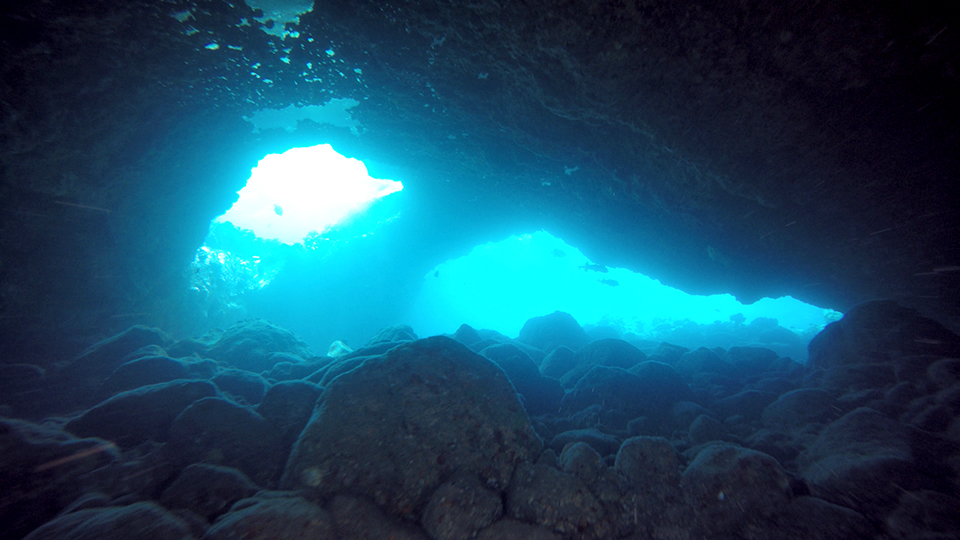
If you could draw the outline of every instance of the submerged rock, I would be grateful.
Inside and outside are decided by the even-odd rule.
[[[382,328],[366,343],[365,348],[383,342],[397,342],[414,341],[418,339],[417,335],[411,327],[407,325],[400,325]]]
[[[277,493],[273,495],[265,492],[262,496],[258,496],[237,502],[230,511],[222,516],[207,531],[201,540],[271,540],[275,539],[322,540],[339,540],[333,520],[327,511],[311,502],[291,494]]]
[[[236,468],[242,471],[261,486],[272,486],[279,475],[284,459],[279,432],[262,417],[252,410],[222,398],[212,397],[198,400],[183,411],[176,419],[170,429],[170,444],[165,447],[165,454],[171,462],[183,466],[193,463],[202,462]]]
[[[335,523],[337,530],[347,533],[350,540],[428,540],[427,535],[419,528],[412,524],[388,515],[374,503],[364,498],[346,495],[336,495],[327,507]]]
[[[514,344],[497,344],[483,349],[480,354],[498,365],[505,372],[517,391],[524,398],[524,405],[529,414],[533,416],[556,411],[564,394],[563,390],[556,380],[543,377],[540,372],[537,365],[531,357]]]
[[[195,540],[190,528],[186,522],[152,502],[138,502],[128,506],[86,509],[62,515],[30,533],[24,540],[85,540],[95,538],[99,540],[127,540],[134,537],[140,540]]]
[[[95,438],[79,439],[61,430],[24,421],[0,418],[0,484],[3,490],[0,496],[0,521],[3,525],[3,535],[19,538],[56,515],[83,493],[86,475],[115,461],[119,455],[118,449],[110,442]]]
[[[172,484],[164,490],[159,500],[166,507],[172,509],[182,508],[190,510],[210,521],[227,512],[234,503],[242,499],[253,496],[259,489],[247,476],[237,469],[204,464],[194,464],[185,468]]]
[[[211,378],[211,382],[213,382],[221,392],[225,392],[236,398],[242,399],[246,404],[255,405],[260,403],[269,387],[269,383],[260,375],[246,371],[235,369],[227,369],[221,371]]]
[[[816,440],[799,458],[803,478],[809,485],[812,494],[838,504],[859,510],[869,517],[871,513],[881,512],[896,503],[902,491],[920,488],[923,480],[914,464],[909,434],[904,426],[879,412],[866,408],[859,408],[847,414],[824,429]]]
[[[148,440],[167,441],[169,429],[176,417],[188,406],[199,399],[216,396],[217,392],[215,386],[208,381],[176,380],[171,382],[146,386],[120,393],[93,407],[65,425],[65,429],[80,436],[95,436],[108,439],[123,447],[132,447]]]
[[[606,521],[603,506],[582,481],[572,475],[561,472],[545,465],[532,465],[524,463],[519,466],[507,496],[507,514],[511,517],[541,526],[559,534],[568,535],[579,533],[581,538],[603,538],[610,530],[610,524]]]
[[[551,314],[532,318],[526,321],[519,334],[518,340],[538,348],[548,354],[561,345],[569,348],[575,351],[588,343],[590,339],[584,330],[571,315],[560,311],[556,311]]]
[[[825,369],[848,364],[882,362],[888,360],[894,355],[932,355],[948,357],[960,357],[960,337],[951,332],[935,321],[921,316],[916,310],[903,307],[891,300],[879,300],[862,303],[850,309],[841,320],[830,324],[810,342],[808,369]]]
[[[432,495],[423,512],[420,522],[426,532],[435,540],[455,540],[474,537],[479,530],[496,521],[504,513],[500,494],[487,489],[471,476],[458,476],[442,484]]]
[[[499,491],[506,489],[517,463],[535,459],[542,446],[503,370],[448,337],[434,337],[402,345],[379,357],[368,358],[362,365],[333,379],[325,389],[311,419],[295,445],[280,484],[284,489],[304,489],[324,498],[344,491],[366,496],[397,516],[412,516],[453,471],[475,475],[486,487]]]
[[[179,379],[187,379],[194,378],[185,362],[164,356],[147,356],[128,361],[116,368],[103,383],[100,388],[100,392],[106,397],[125,391],[149,385],[163,383]]]
[[[277,360],[273,353],[287,353],[305,360],[314,357],[308,346],[291,332],[259,319],[251,319],[240,322],[228,329],[204,352],[205,356],[228,364],[236,368],[257,373],[272,369]]]
[[[281,443],[285,449],[290,449],[311,417],[316,402],[324,389],[307,381],[286,381],[271,386],[255,410],[271,425],[279,431],[281,439]]]
[[[763,453],[726,443],[721,443],[709,446],[700,451],[684,472],[681,483],[686,499],[697,517],[696,524],[693,529],[707,535],[712,534],[731,533],[747,522],[772,515],[783,510],[792,498],[791,479],[775,459]]]

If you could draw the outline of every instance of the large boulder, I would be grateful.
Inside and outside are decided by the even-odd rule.
[[[879,300],[862,303],[850,309],[841,320],[830,324],[812,340],[808,346],[809,356],[808,369],[827,369],[841,365],[870,363],[887,361],[895,355],[934,355],[948,357],[960,357],[960,337],[951,332],[935,321],[922,316],[915,310],[903,307],[891,300]]]
[[[689,378],[699,373],[724,373],[728,372],[730,367],[716,351],[703,347],[685,353],[679,358],[674,366],[677,371],[682,375]]]
[[[63,405],[70,406],[75,403],[85,405],[97,402],[101,397],[98,390],[105,379],[122,364],[133,359],[131,355],[140,349],[156,345],[155,352],[162,354],[162,347],[173,344],[173,340],[165,333],[159,329],[136,325],[121,333],[94,344],[76,358],[62,366],[53,376],[52,383],[59,394],[59,400]]]
[[[575,352],[575,365],[595,365],[615,367],[629,369],[646,360],[647,356],[639,349],[633,345],[621,339],[601,339],[587,344]]]
[[[170,429],[170,443],[165,448],[165,454],[172,463],[182,466],[200,462],[236,468],[248,475],[253,481],[262,486],[273,486],[282,469],[284,458],[279,431],[253,410],[222,398],[212,397],[199,400],[188,407],[176,418]]]
[[[517,463],[534,460],[543,445],[531,426],[514,389],[502,369],[448,337],[434,337],[398,346],[381,357],[368,358],[362,365],[331,380],[318,401],[316,411],[294,447],[280,484],[283,488],[309,491],[319,498],[345,492],[367,496],[396,516],[413,517],[438,487],[454,472],[476,476],[486,487],[500,491],[506,489]]]
[[[173,344],[173,340],[165,333],[159,329],[136,325],[121,333],[103,340],[91,346],[75,359],[63,366],[59,373],[63,377],[76,383],[98,384],[110,373],[125,361],[130,359],[125,356],[144,347],[155,345],[162,347]]]
[[[843,411],[837,400],[824,390],[813,388],[804,388],[785,393],[776,400],[768,405],[763,411],[761,418],[765,426],[786,430],[807,425],[811,423],[825,423],[835,420],[841,416]]]
[[[170,382],[146,386],[120,393],[95,406],[67,423],[64,429],[82,437],[95,436],[110,440],[123,447],[130,448],[148,440],[163,442],[167,440],[169,429],[176,417],[186,408],[197,400],[215,396],[217,392],[216,387],[208,381],[176,380]]]
[[[81,495],[84,489],[84,478],[92,472],[118,460],[119,452],[116,446],[105,440],[93,438],[78,439],[58,429],[19,420],[0,418],[0,484],[3,490],[0,496],[0,522],[4,537],[19,538],[55,516]]]
[[[576,350],[587,344],[591,340],[584,330],[570,314],[558,310],[551,314],[532,318],[526,321],[519,334],[518,340],[538,348],[548,354],[561,345]]]
[[[121,365],[109,375],[100,388],[100,392],[105,398],[120,392],[137,388],[143,386],[168,382],[173,380],[194,378],[188,368],[186,362],[164,356],[155,356],[151,355],[130,360]]]
[[[229,510],[232,505],[242,499],[253,496],[259,489],[247,476],[237,469],[197,463],[186,467],[171,485],[164,490],[159,501],[166,507],[172,509],[187,509],[211,521]]]
[[[495,363],[505,372],[519,394],[523,397],[525,408],[531,416],[535,416],[556,411],[564,392],[560,385],[555,379],[543,378],[536,363],[529,355],[514,344],[507,343],[490,346],[482,350],[480,354]]]
[[[681,483],[687,501],[697,517],[693,530],[706,536],[735,533],[738,529],[750,521],[770,516],[782,511],[792,498],[791,479],[775,459],[761,452],[726,443],[712,444],[700,451],[683,473]]]
[[[267,540],[282,539],[315,540],[337,540],[338,536],[331,516],[327,511],[313,503],[302,498],[267,492],[260,496],[241,500],[234,505],[229,512],[220,517],[207,531],[201,540]]]
[[[605,514],[602,504],[583,482],[576,477],[559,471],[546,465],[533,465],[525,463],[519,466],[506,497],[506,512],[511,517],[538,525],[560,534],[585,539],[603,538],[609,535],[612,527]]]
[[[810,487],[812,494],[834,503],[856,509],[868,517],[876,517],[896,503],[902,491],[922,488],[925,483],[915,463],[910,434],[903,425],[879,412],[868,408],[857,408],[824,428],[816,440],[798,459],[802,477]]]
[[[261,375],[247,371],[235,369],[225,369],[216,374],[211,380],[221,392],[227,393],[235,399],[241,400],[247,404],[254,405],[260,403],[270,385]]]
[[[775,362],[779,357],[775,351],[766,348],[758,347],[731,347],[726,354],[726,361],[729,368],[728,374],[744,379],[757,376],[769,370],[773,367]]]
[[[377,505],[365,498],[347,495],[336,495],[327,506],[336,526],[339,531],[349,532],[349,540],[429,540],[421,528],[409,522],[405,522],[387,514]],[[348,540],[342,536],[342,540]]]
[[[62,515],[38,528],[26,536],[24,540],[86,540],[90,539],[109,540],[126,540],[134,537],[140,540],[195,540],[190,528],[186,522],[152,502],[138,502],[128,506],[84,509]]]
[[[420,521],[423,528],[433,540],[456,540],[474,537],[479,530],[491,524],[503,515],[503,508],[500,494],[486,488],[472,476],[456,476],[443,484],[433,493],[422,514]]]
[[[396,342],[415,341],[418,337],[410,325],[399,325],[382,328],[366,343],[366,348],[376,344],[384,342]]]
[[[279,430],[282,446],[289,449],[299,436],[303,428],[309,420],[313,412],[315,403],[323,391],[321,387],[306,381],[295,380],[280,382],[270,387],[257,407],[257,412],[270,424]]]
[[[272,369],[277,360],[273,353],[284,352],[306,360],[314,357],[308,345],[291,332],[259,319],[243,320],[225,331],[205,352],[205,356],[228,364],[236,368],[258,373]]]
[[[543,376],[558,379],[576,366],[576,353],[568,347],[564,346],[558,346],[546,356],[540,366],[540,370]]]

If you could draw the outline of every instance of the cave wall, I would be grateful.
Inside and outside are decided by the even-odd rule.
[[[184,298],[185,268],[212,218],[227,209],[258,158],[287,144],[331,142],[346,155],[370,157],[411,173],[424,221],[443,233],[434,238],[409,234],[403,264],[431,264],[466,253],[472,245],[531,228],[545,228],[603,264],[629,267],[695,293],[733,292],[743,301],[786,294],[841,310],[867,298],[890,297],[956,327],[960,312],[958,198],[960,61],[959,7],[829,1],[799,4],[626,1],[492,2],[325,0],[300,19],[298,38],[279,39],[261,31],[254,12],[243,2],[24,2],[0,10],[0,320],[4,361],[54,361],[133,323],[153,324],[181,334],[194,328]],[[253,133],[242,118],[258,109],[322,103],[333,97],[357,99],[361,135],[311,125],[296,132]],[[191,10],[185,22],[171,15]]]

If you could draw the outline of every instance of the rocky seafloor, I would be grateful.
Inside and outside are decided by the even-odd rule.
[[[916,539],[957,538],[960,533],[960,338],[939,324],[886,300],[858,305],[811,340],[805,365],[763,347],[685,348],[666,343],[640,348],[621,338],[591,339],[572,317],[559,312],[529,320],[516,340],[463,325],[454,335],[418,339],[410,327],[385,328],[364,347],[337,357],[317,357],[292,333],[255,319],[196,339],[175,341],[158,329],[135,326],[50,369],[24,364],[0,365],[0,537],[18,539],[436,539]]]

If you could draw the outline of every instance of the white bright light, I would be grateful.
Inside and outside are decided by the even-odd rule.
[[[352,214],[364,210],[372,201],[402,190],[402,184],[396,181],[372,178],[361,161],[340,155],[328,144],[304,148],[295,148],[281,154],[269,154],[252,171],[248,184],[239,192],[239,200],[218,221],[228,221],[240,228],[252,230],[259,238],[276,239],[288,244],[300,243],[309,232],[321,233],[333,225]]]

